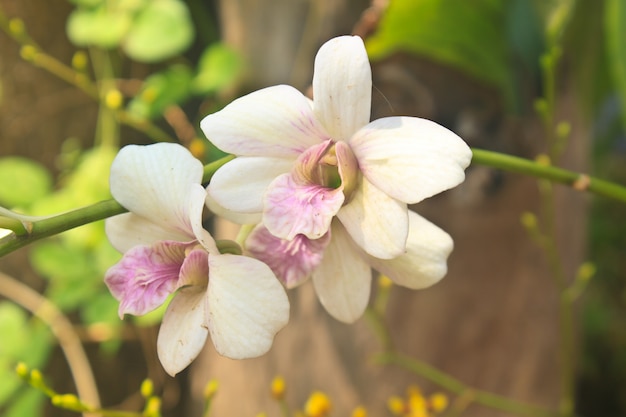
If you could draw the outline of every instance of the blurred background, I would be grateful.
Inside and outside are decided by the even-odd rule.
[[[206,163],[221,156],[198,131],[201,118],[249,91],[284,82],[306,92],[311,84],[314,55],[321,44],[336,35],[355,34],[364,37],[372,63],[374,85],[372,119],[393,115],[411,115],[435,120],[463,137],[472,146],[531,158],[548,154],[553,164],[626,184],[626,5],[620,0],[391,0],[387,1],[341,0],[0,0],[0,206],[35,215],[57,213],[108,199],[108,167],[121,145],[167,140],[181,142]],[[561,349],[559,310],[564,286],[576,282],[574,364],[576,415],[617,416],[626,414],[626,208],[623,204],[474,164],[464,184],[413,208],[454,236],[455,246],[447,278],[422,292],[393,287],[385,319],[398,350],[438,367],[469,386],[555,409],[559,406]],[[78,369],[68,364],[66,348],[79,340],[84,347],[104,405],[138,411],[143,405],[138,386],[149,376],[163,399],[163,416],[199,416],[202,412],[202,392],[209,379],[221,382],[211,413],[216,416],[280,415],[268,392],[274,375],[285,377],[287,402],[299,409],[313,390],[322,390],[331,396],[334,416],[345,416],[362,403],[373,417],[389,415],[386,400],[416,383],[427,393],[440,388],[397,367],[376,365],[371,356],[382,349],[364,319],[350,326],[331,320],[316,299],[310,282],[290,292],[292,317],[267,356],[236,362],[216,355],[211,343],[189,368],[174,379],[163,373],[155,353],[160,310],[145,317],[118,320],[116,303],[102,282],[105,271],[121,257],[107,242],[101,221],[39,242],[0,259],[0,414],[7,416],[63,416],[75,414],[51,407],[43,395],[17,378],[14,365],[20,361],[40,370],[58,392],[75,392]],[[450,395],[456,415],[483,416],[507,415]],[[565,283],[555,283],[553,260],[532,233],[550,231]],[[50,301],[64,316],[40,307]],[[554,211],[545,209],[554,196]]]

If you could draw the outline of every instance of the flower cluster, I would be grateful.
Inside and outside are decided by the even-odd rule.
[[[311,278],[320,301],[333,318],[350,323],[361,317],[369,301],[372,267],[400,285],[415,289],[431,285],[444,277],[453,239],[445,232],[407,207],[461,183],[472,156],[469,148],[457,135],[433,122],[413,117],[389,117],[370,122],[372,74],[361,38],[343,36],[326,42],[316,56],[313,81],[314,102],[290,86],[281,85],[263,89],[240,98],[201,121],[201,128],[209,140],[221,150],[238,156],[217,171],[206,189],[201,186],[202,166],[183,147],[167,143],[143,147],[129,146],[121,150],[112,167],[111,188],[114,197],[131,212],[108,220],[107,233],[114,246],[125,254],[122,260],[108,271],[105,280],[114,296],[120,300],[120,314],[143,314],[159,306],[174,294],[163,320],[158,341],[159,356],[166,370],[173,375],[194,360],[209,334],[218,352],[233,358],[257,356],[268,350],[276,332],[286,324],[289,306],[283,287],[293,288]],[[224,254],[201,223],[205,205],[217,214],[241,224],[256,224],[244,241],[243,255]]]

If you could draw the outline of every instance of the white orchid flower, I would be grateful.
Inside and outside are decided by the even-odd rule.
[[[113,295],[120,301],[119,314],[143,315],[163,304],[170,295],[175,293],[167,309],[159,332],[157,345],[159,357],[164,369],[173,376],[189,365],[201,351],[209,334],[216,349],[222,355],[236,359],[260,356],[269,350],[275,334],[288,322],[289,306],[284,289],[268,266],[254,258],[220,253],[213,238],[202,226],[202,213],[205,203],[206,191],[201,184],[203,165],[181,145],[161,143],[147,146],[127,146],[120,151],[111,167],[110,187],[113,197],[130,212],[106,220],[106,233],[113,246],[125,255],[120,262],[107,271],[105,281]]]
[[[222,110],[204,118],[200,124],[207,138],[222,150],[239,156],[216,171],[208,189],[210,203],[222,214],[236,221],[255,219],[263,221],[251,234],[245,245],[251,253],[268,264],[287,287],[294,287],[311,276],[319,299],[331,315],[344,322],[352,322],[362,315],[369,299],[372,267],[386,274],[397,283],[412,288],[423,288],[436,282],[448,272],[446,263],[453,246],[451,237],[436,226],[409,210],[407,204],[414,204],[459,184],[464,180],[464,170],[471,161],[471,150],[456,134],[431,121],[413,117],[388,117],[370,122],[371,92],[371,71],[364,45],[360,37],[342,36],[326,42],[316,55],[313,82],[313,102],[292,87],[283,85],[266,88],[237,99]]]

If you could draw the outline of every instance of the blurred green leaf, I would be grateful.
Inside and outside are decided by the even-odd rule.
[[[45,397],[41,392],[33,389],[24,389],[14,399],[11,404],[3,415],[5,417],[13,417],[36,416],[42,415],[42,410]]]
[[[0,303],[0,334],[3,336],[0,345],[0,358],[5,357],[14,357],[19,353],[23,346],[24,338],[23,328],[27,319],[26,313],[18,306],[8,301],[4,301]]]
[[[380,23],[377,32],[369,38],[366,44],[369,56],[373,60],[380,60],[396,52],[402,51],[424,56],[460,69],[480,80],[496,85],[510,102],[514,95],[514,82],[510,71],[505,23],[505,2],[501,0],[476,0],[472,1],[460,0],[392,0]]]
[[[156,62],[177,55],[187,49],[193,40],[194,34],[194,28],[186,5],[178,0],[152,0],[137,16],[124,42],[123,48],[130,57],[140,62]]]
[[[11,184],[11,186],[4,186],[0,187],[0,205],[8,207],[26,207],[50,192],[52,181],[50,174],[43,166],[34,161],[25,158],[17,157],[6,157],[0,159],[0,184]]]
[[[240,56],[231,48],[221,43],[215,43],[208,47],[203,53],[199,62],[198,73],[193,81],[192,87],[195,94],[207,94],[229,86],[239,77],[242,69],[242,61]]]
[[[190,92],[192,77],[192,72],[190,68],[184,65],[178,64],[165,69],[165,71],[152,75],[146,79],[141,92],[129,103],[129,111],[140,118],[149,119],[161,116],[167,107],[171,105],[180,103],[188,97]]]
[[[93,45],[107,49],[117,47],[130,28],[132,21],[132,14],[107,7],[106,3],[101,6],[93,9],[76,9],[70,15],[67,22],[67,33],[69,38],[75,45],[82,46],[86,46]]]
[[[607,0],[605,8],[605,23],[607,48],[610,68],[621,103],[622,117],[625,124],[626,122],[626,3],[622,0]]]

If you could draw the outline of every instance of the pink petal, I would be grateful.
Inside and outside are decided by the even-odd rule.
[[[356,246],[340,223],[335,221],[332,226],[332,236],[330,244],[325,251],[323,261],[312,275],[313,282],[318,298],[329,314],[338,320],[348,323],[356,321],[364,312],[369,300],[371,285],[371,269],[364,259],[364,255]]]
[[[206,286],[208,282],[208,276],[209,272],[208,263],[208,258],[209,254],[202,247],[198,246],[195,248],[187,251],[187,254],[180,269],[178,287],[189,286]]]
[[[291,240],[280,239],[271,234],[263,225],[258,225],[250,234],[246,241],[246,248],[250,255],[268,265],[283,284],[288,288],[293,288],[299,285],[309,278],[312,273],[322,260],[325,248],[330,243],[330,231],[318,239],[312,240],[303,235],[297,235]]]
[[[256,91],[234,101],[220,111],[206,116],[201,122],[201,127],[206,137],[222,151],[241,156],[295,157],[309,147],[322,141],[328,139],[328,135],[314,117],[309,100],[296,89],[285,85],[279,85]]]
[[[198,287],[194,286],[182,288],[175,296],[168,306],[159,331],[157,342],[157,352],[161,363],[168,374],[174,376],[185,368],[198,356],[205,344],[208,334],[206,307],[207,300],[206,287]]]
[[[158,242],[152,246],[137,246],[126,252],[121,260],[107,271],[104,280],[114,297],[120,301],[119,312],[120,318],[125,314],[142,315],[160,306],[165,300],[177,287],[179,276],[179,272],[185,258],[185,250],[190,245],[171,241]]]
[[[271,183],[265,196],[263,218],[263,223],[271,233],[278,237],[291,240],[298,234],[302,234],[311,239],[317,239],[327,233],[332,219],[342,206],[344,199],[341,189],[333,189],[314,184],[300,184],[296,182],[292,174],[282,174]]]
[[[315,59],[313,82],[314,110],[318,119],[334,140],[347,141],[356,131],[368,123],[370,116],[372,83],[371,78],[371,71],[366,51],[362,39],[355,36],[342,36],[330,40],[321,47]]]

